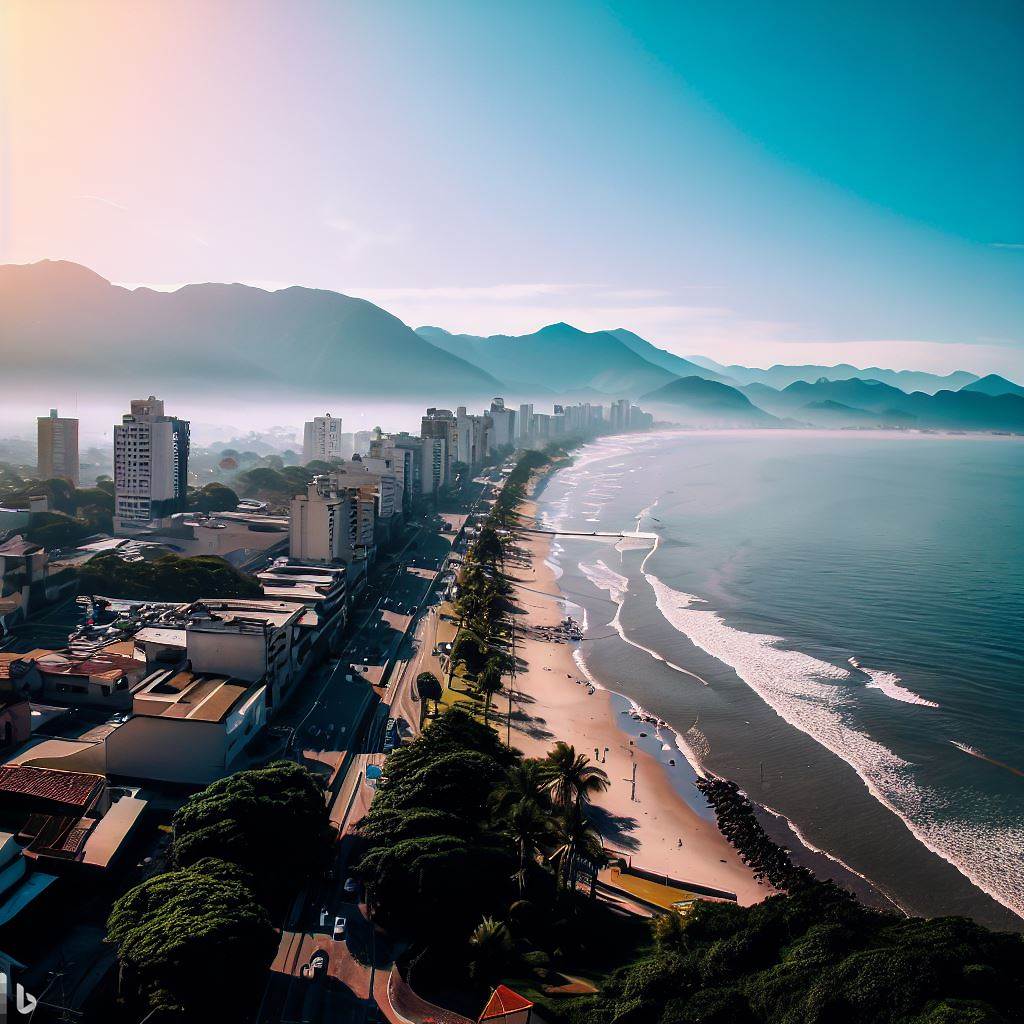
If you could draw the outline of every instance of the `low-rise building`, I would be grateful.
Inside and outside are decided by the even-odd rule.
[[[108,774],[125,778],[180,783],[205,784],[233,770],[245,748],[267,723],[267,686],[261,681],[252,683],[226,674],[196,672],[187,667],[178,669],[159,669],[147,678],[134,695],[132,716],[106,738],[106,761]]]

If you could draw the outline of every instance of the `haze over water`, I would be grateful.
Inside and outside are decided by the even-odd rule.
[[[1024,909],[1024,669],[1021,635],[1024,609],[1024,444],[1008,438],[838,432],[732,432],[607,439],[590,446],[544,490],[541,514],[561,529],[642,531],[658,534],[657,546],[563,538],[556,549],[565,594],[586,609],[588,636],[582,647],[587,668],[599,682],[626,694],[682,732],[683,747],[707,769],[735,780],[755,801],[790,819],[806,842],[845,862],[912,914],[964,913],[996,927],[1021,928]]]

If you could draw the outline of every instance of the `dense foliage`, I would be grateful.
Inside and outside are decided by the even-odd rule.
[[[425,964],[440,960],[467,984],[484,986],[534,952],[543,952],[545,961],[570,931],[581,865],[600,863],[604,851],[587,809],[588,796],[608,785],[604,774],[566,744],[557,746],[545,760],[526,759],[502,743],[493,729],[457,706],[444,711],[414,742],[389,755],[376,797],[358,829],[367,849],[355,872],[367,882],[367,902],[378,922],[412,940],[412,961],[428,974]]]
[[[246,994],[269,966],[277,947],[277,935],[244,870],[223,861],[205,860],[185,869],[158,874],[128,892],[114,903],[108,922],[108,940],[116,945],[124,983],[150,1009],[175,1012],[187,1020],[240,1020],[249,1009]]]
[[[313,773],[292,761],[276,761],[265,767],[245,770],[216,781],[188,799],[173,816],[174,837],[169,856],[178,867],[187,867],[208,857],[232,861],[251,872],[262,892],[271,889],[283,879],[294,886],[325,864],[333,836],[321,784]]]
[[[8,507],[28,509],[31,496],[46,496],[50,510],[33,514],[27,528],[23,531],[27,539],[50,550],[72,546],[97,533],[109,533],[112,528],[113,498],[111,492],[99,487],[77,488],[66,480],[57,478],[48,480],[25,480],[9,468],[0,471],[0,504]]]
[[[1024,1001],[1024,940],[1018,935],[996,934],[964,918],[905,919],[872,911],[832,884],[815,883],[746,909],[729,904],[699,903],[687,921],[670,914],[656,922],[657,947],[651,955],[617,972],[597,997],[579,1001],[568,1016],[579,1024],[755,1024],[952,1024],[957,1021],[990,1024],[1021,1020]]]
[[[276,468],[261,466],[241,473],[234,479],[234,488],[240,496],[249,497],[289,500],[296,494],[303,492],[314,474],[315,467],[287,466]]]
[[[191,510],[207,513],[229,511],[233,511],[237,508],[239,499],[235,491],[223,484],[216,482],[206,484],[200,488],[190,489],[188,496],[188,505]]]
[[[94,556],[79,569],[80,593],[130,599],[186,602],[202,598],[261,597],[263,592],[256,580],[240,572],[225,560],[214,556],[181,557],[169,554],[151,561],[126,562],[115,553],[109,552]]]

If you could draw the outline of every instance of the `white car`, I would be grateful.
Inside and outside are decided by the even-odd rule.
[[[335,917],[332,935],[334,940],[340,940],[345,939],[347,922],[345,917],[338,916]]]

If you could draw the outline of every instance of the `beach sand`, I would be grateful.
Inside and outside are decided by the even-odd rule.
[[[517,674],[512,700],[510,744],[532,757],[543,756],[561,738],[593,759],[595,749],[608,751],[603,767],[612,783],[608,791],[594,798],[608,850],[621,851],[634,866],[735,893],[743,906],[758,902],[775,891],[759,882],[713,823],[698,814],[677,792],[661,763],[630,744],[630,737],[618,724],[611,693],[599,687],[589,694],[587,680],[573,658],[573,643],[535,635],[539,627],[557,627],[566,615],[554,571],[547,563],[552,537],[541,534],[521,534],[517,544],[524,557],[506,564],[506,571],[515,584],[515,602],[518,607],[516,649],[523,670]],[[497,701],[499,732],[506,737],[506,692]],[[528,501],[520,508],[528,522],[536,511]],[[632,796],[632,771],[636,763],[636,800]]]

